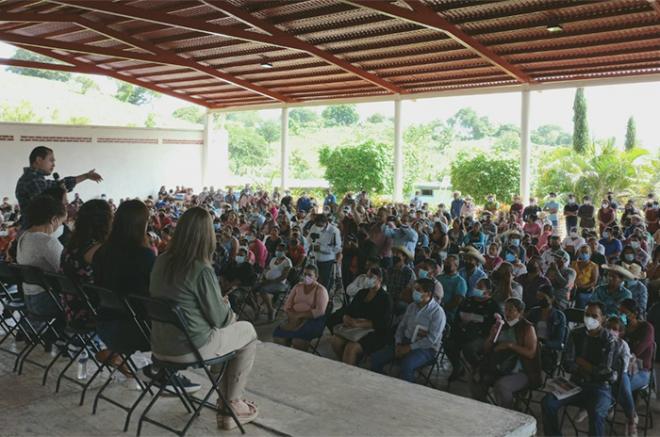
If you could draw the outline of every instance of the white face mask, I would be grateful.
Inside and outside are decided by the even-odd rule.
[[[518,318],[511,320],[507,320],[507,324],[511,327],[513,327],[519,322],[519,318]]]
[[[373,288],[376,284],[377,281],[376,278],[372,277],[370,278],[368,277],[365,282],[365,286],[368,288]]]
[[[585,316],[584,319],[584,323],[587,330],[592,331],[596,329],[600,326],[600,322],[596,319],[591,317]]]

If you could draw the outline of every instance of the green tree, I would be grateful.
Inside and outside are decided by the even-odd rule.
[[[625,139],[625,150],[629,151],[636,147],[637,143],[636,132],[636,127],[635,122],[632,116],[628,118],[626,134]]]
[[[305,179],[312,177],[311,170],[311,166],[309,162],[303,157],[299,150],[294,150],[291,155],[290,160],[289,166],[292,172],[292,175],[294,178]]]
[[[325,108],[322,113],[322,117],[324,121],[324,125],[327,127],[340,126],[348,126],[357,124],[359,117],[355,105],[333,105]]]
[[[13,107],[6,103],[2,103],[0,106],[0,121],[10,122],[31,123],[39,123],[43,121],[42,117],[38,116],[34,111],[30,102],[28,101],[21,101],[18,105]]]
[[[91,90],[100,91],[99,85],[92,78],[82,75],[76,75],[73,80],[80,85],[80,93],[84,95],[88,93]]]
[[[350,191],[365,190],[372,193],[384,193],[388,187],[391,191],[392,177],[392,169],[391,148],[383,143],[376,143],[371,140],[357,145],[347,145],[332,149],[326,145],[319,150],[319,162],[325,169],[325,178],[336,192],[343,193]]]
[[[151,90],[124,82],[119,82],[115,97],[117,99],[121,101],[136,105],[142,105],[150,102],[155,98],[160,98],[159,94]]]
[[[280,136],[280,123],[273,120],[261,120],[258,125],[257,130],[262,137],[269,143],[279,140]]]
[[[461,139],[470,140],[477,140],[492,135],[495,130],[488,117],[484,116],[479,117],[475,111],[471,108],[467,107],[459,110],[454,116],[449,119],[449,124],[452,128],[456,129],[458,134]]]
[[[570,134],[562,130],[561,126],[550,124],[539,126],[539,127],[531,132],[530,138],[533,144],[555,146],[570,145],[572,140]]]
[[[462,151],[452,163],[450,171],[452,188],[470,195],[476,199],[482,199],[490,193],[496,194],[497,198],[508,203],[519,190],[519,163],[509,159],[492,158],[481,152],[472,157]]]
[[[386,121],[386,117],[382,114],[379,113],[375,113],[373,114],[367,118],[367,122],[373,124],[377,124]]]
[[[205,111],[199,106],[192,105],[179,108],[172,112],[172,116],[178,119],[190,122],[196,124],[204,124]]]
[[[511,130],[507,130],[499,134],[496,138],[493,145],[495,152],[507,152],[520,149],[521,144],[519,132],[516,132]]]
[[[68,82],[72,78],[72,73],[49,70],[26,68],[12,66],[7,67],[7,71],[26,76],[36,77],[64,82]],[[31,61],[45,63],[58,63],[52,59],[52,58],[19,48],[14,54],[11,59],[20,60]]]
[[[577,88],[574,101],[573,108],[574,113],[573,118],[574,125],[573,140],[573,148],[577,153],[584,153],[589,145],[589,136],[587,116],[587,104],[583,88]]]
[[[72,125],[89,125],[91,121],[88,117],[84,116],[73,116],[68,119],[66,123]]]
[[[542,156],[539,163],[536,191],[540,194],[552,191],[565,193],[574,192],[578,197],[589,195],[597,199],[602,198],[610,191],[632,195],[646,195],[645,188],[652,185],[657,172],[657,161],[645,150],[640,148],[624,151],[617,149],[611,139],[602,145],[589,145],[584,152],[577,152],[569,147],[556,148]]]
[[[148,128],[152,128],[156,127],[157,123],[156,118],[156,114],[152,112],[149,112],[147,116],[144,123],[144,126]]]
[[[230,169],[234,175],[243,176],[250,173],[251,170],[265,166],[268,162],[271,155],[271,150],[266,140],[255,129],[233,122],[226,125],[229,136],[229,143],[228,148]]]

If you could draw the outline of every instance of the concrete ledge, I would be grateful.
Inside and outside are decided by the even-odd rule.
[[[256,423],[282,435],[303,436],[343,436],[348,435],[379,436],[531,436],[536,434],[536,421],[533,417],[419,385],[381,375],[362,369],[269,343],[264,343],[258,346],[257,358],[248,386],[249,393],[259,405],[261,416]]]

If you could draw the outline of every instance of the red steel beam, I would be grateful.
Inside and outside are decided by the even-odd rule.
[[[252,32],[234,27],[222,26],[197,19],[168,15],[152,10],[147,10],[94,0],[85,1],[75,0],[48,0],[56,3],[79,8],[96,12],[118,15],[131,18],[223,37],[231,38],[305,52],[323,59],[327,62],[359,76],[368,81],[391,92],[400,93],[405,91],[386,81],[310,44],[306,43],[268,23],[244,13],[236,8],[232,8],[232,12],[242,16],[241,21],[248,20],[258,22],[255,27],[270,26],[273,33],[269,35]],[[208,5],[220,10],[232,7],[225,4],[212,3]]]
[[[205,0],[201,0],[202,3],[249,25],[269,33],[274,37],[284,42],[288,46],[303,51],[320,58],[330,63],[379,87],[398,94],[402,93],[405,91],[394,84],[387,81],[350,63],[347,61],[302,40],[277,27],[271,23],[263,19],[258,18],[252,15],[244,9],[235,6],[225,1]]]
[[[101,69],[91,64],[85,63],[77,60],[73,57],[56,53],[51,50],[44,48],[28,46],[23,46],[19,44],[15,44],[16,46],[74,65],[77,71],[87,74],[94,74],[107,76],[145,88],[199,105],[211,108],[216,107],[203,100],[199,99],[180,93],[174,92],[164,87],[149,83],[137,80],[129,76],[123,76],[108,70]],[[49,64],[45,63],[45,68],[53,70],[58,70],[62,67],[68,67],[55,64]]]
[[[99,23],[94,22],[83,17],[77,16],[46,14],[42,17],[32,14],[0,14],[0,21],[35,21],[42,20],[42,22],[72,22],[110,38],[120,42],[152,53],[156,57],[151,59],[140,58],[136,60],[145,60],[150,62],[187,67],[198,71],[244,89],[284,102],[292,102],[290,98],[229,74],[220,71],[212,67],[198,63],[192,60],[179,57],[168,51],[148,42],[137,39],[112,29]],[[73,51],[85,52],[85,47],[93,47],[95,51],[89,54],[105,54],[98,52],[96,47],[82,44],[68,43]],[[114,57],[129,59],[136,59],[131,53],[131,57],[127,58],[116,52]],[[24,41],[25,44],[30,44]]]
[[[440,30],[462,45],[504,70],[507,74],[524,83],[530,83],[534,80],[521,69],[500,56],[491,49],[477,40],[421,2],[409,0],[409,4],[414,5],[414,10],[399,7],[387,2],[360,0],[340,0],[354,6],[373,10],[391,17],[402,20],[431,29]]]

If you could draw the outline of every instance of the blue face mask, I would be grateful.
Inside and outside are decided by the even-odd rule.
[[[245,257],[243,256],[237,256],[236,255],[235,260],[237,264],[241,264],[245,262]]]
[[[608,238],[609,236],[609,232],[605,231],[602,233],[602,237],[604,238]]]
[[[472,295],[473,297],[477,297],[480,298],[484,296],[484,290],[476,288],[474,290],[473,288]]]
[[[419,278],[422,279],[427,278],[428,276],[428,271],[424,270],[419,270],[418,273]]]
[[[220,230],[221,226],[221,224],[219,223],[214,223],[214,229],[216,232]]]
[[[624,253],[624,258],[627,262],[631,262],[635,259],[635,255],[634,254],[626,253],[625,255]]]
[[[415,303],[419,303],[422,301],[423,295],[422,293],[417,290],[414,290],[412,294],[412,298]]]
[[[510,253],[506,253],[505,256],[505,260],[508,262],[512,263],[516,260],[516,256],[514,254]]]
[[[589,261],[590,259],[590,254],[588,253],[581,253],[579,256],[581,261]]]
[[[514,239],[510,240],[511,245],[515,246],[519,246],[520,244],[520,240],[518,239]]]
[[[628,319],[626,315],[627,314],[620,313],[618,316],[624,325],[627,326],[628,324]]]

